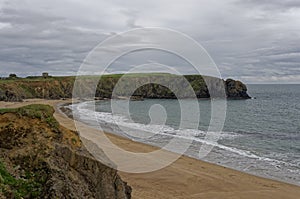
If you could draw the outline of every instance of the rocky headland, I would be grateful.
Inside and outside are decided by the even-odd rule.
[[[84,97],[99,99],[112,98],[114,93],[115,96],[120,97],[133,96],[134,100],[149,98],[164,98],[169,99],[178,98],[188,98],[194,95],[198,98],[209,98],[214,97],[214,93],[210,92],[223,93],[227,99],[249,99],[250,97],[247,93],[247,86],[241,82],[231,79],[223,80],[212,77],[203,77],[199,75],[193,75],[179,76],[168,74],[137,74],[127,75],[124,79],[121,74],[119,75],[106,75],[101,77],[99,82],[97,77],[89,76],[81,77],[82,84],[79,92]],[[70,77],[42,77],[12,78],[2,79],[0,81],[0,101],[21,101],[25,99],[39,98],[44,99],[53,99],[72,98],[74,84],[76,77],[68,76]],[[138,86],[132,94],[129,88],[136,85],[144,85],[139,87]],[[97,86],[94,88],[95,81],[97,81]],[[194,93],[191,92],[190,85],[194,92]]]

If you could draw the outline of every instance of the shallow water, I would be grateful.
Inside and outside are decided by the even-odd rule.
[[[129,106],[129,113],[126,108],[126,100],[121,100],[113,101],[113,115],[110,101],[100,101],[96,103],[96,114],[93,113],[93,102],[86,102],[74,105],[72,106],[74,113],[80,113],[80,120],[99,128],[99,123],[102,129],[124,136],[137,141],[157,146],[163,146],[169,142],[174,137],[187,140],[193,140],[192,144],[185,154],[189,156],[225,166],[249,173],[300,185],[300,85],[248,85],[249,94],[256,99],[246,100],[231,100],[227,101],[227,106],[226,117],[224,127],[221,133],[211,131],[207,132],[210,123],[211,115],[211,100],[198,100],[200,111],[200,121],[195,120],[198,116],[194,111],[194,103],[190,100],[183,100],[185,110],[188,114],[182,115],[180,104],[178,100],[157,99],[141,101],[130,101]],[[214,146],[213,150],[205,157],[199,158],[199,149],[203,143],[209,144]],[[219,139],[216,143],[205,139],[206,134]],[[180,126],[181,118],[184,123],[184,127]],[[97,122],[92,118],[97,116]],[[170,149],[176,152],[176,147]]]

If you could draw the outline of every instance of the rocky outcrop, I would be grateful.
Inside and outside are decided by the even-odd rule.
[[[0,101],[11,101],[18,102],[22,101],[25,97],[25,96],[19,94],[13,89],[7,88],[3,88],[5,89],[0,89]]]
[[[195,95],[197,98],[224,97],[224,88],[227,99],[246,99],[250,98],[247,93],[247,87],[242,82],[229,79],[225,81],[214,77],[203,77],[199,75],[193,75],[179,76],[167,74],[156,74],[152,75],[142,74],[135,74],[124,78],[120,75],[116,75],[102,76],[99,82],[97,77],[82,77],[82,82],[77,84],[78,94],[76,97],[84,99],[100,99],[124,97],[137,96],[131,99],[157,98],[160,99],[165,98],[169,99],[180,98],[189,98]],[[50,77],[46,79],[32,78],[27,78],[23,79],[19,78],[15,80],[0,80],[0,100],[5,101],[19,101],[23,99],[34,98],[55,99],[68,98],[72,97],[75,79],[75,77]],[[136,87],[134,91],[131,90],[132,87]],[[144,85],[139,87],[138,85]],[[96,86],[94,85],[96,81]]]
[[[51,107],[42,105],[33,105],[22,108],[10,110],[0,110],[0,191],[1,189],[0,198],[76,198],[125,199],[130,198],[131,189],[119,176],[116,170],[106,166],[92,157],[82,144],[76,132],[73,132],[60,126],[52,116],[53,111]],[[99,149],[99,153],[106,157],[104,153]]]
[[[236,81],[231,79],[227,79],[225,82],[226,88],[226,93],[228,97],[228,98],[233,99],[249,99],[250,97],[247,93],[247,89],[246,85],[239,81]]]
[[[130,198],[131,188],[124,183],[114,170],[97,161],[88,154],[87,154],[86,150],[74,151],[69,149],[69,147],[57,145],[54,152],[56,158],[48,160],[52,171],[51,176],[44,186],[49,187],[44,191],[44,195],[48,198],[79,198],[77,199],[86,198],[110,198],[121,199]]]

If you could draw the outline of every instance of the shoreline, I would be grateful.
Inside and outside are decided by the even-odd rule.
[[[158,171],[141,174],[134,174],[119,172],[121,176],[133,189],[133,198],[208,198],[279,198],[298,198],[300,194],[300,187],[297,185],[290,184],[245,173],[211,163],[209,163],[182,155],[179,159],[167,167]],[[61,125],[72,130],[76,130],[73,120],[60,111],[60,107],[73,100],[44,100],[34,99],[21,102],[0,102],[0,108],[15,108],[31,104],[47,104],[53,106],[55,110],[54,116]],[[159,147],[156,147],[132,141],[128,139],[109,133],[104,134],[114,143],[126,150],[133,151],[146,152],[155,150]]]
[[[265,175],[261,173],[252,171],[253,172],[248,172],[230,165],[222,164],[219,162],[210,161],[207,159],[200,159],[196,156],[190,153],[184,153],[182,155],[193,159],[216,165],[244,173],[255,176],[268,179],[285,183],[293,185],[300,186],[300,182],[293,180],[287,180],[284,175],[278,176],[269,175],[265,174]],[[139,142],[139,141],[131,139],[123,135],[121,135],[107,128],[106,130],[102,130],[105,134],[114,135],[121,138],[128,139],[131,141],[136,142],[160,149],[160,146],[152,143]],[[70,118],[73,119],[73,114],[72,116],[71,108],[65,106],[69,105],[69,103],[65,103],[60,106],[59,110],[64,114]],[[73,104],[80,103],[85,103],[94,102],[94,100],[87,100],[83,101],[79,101]],[[89,122],[85,123],[84,121],[80,121],[86,125],[89,125]],[[177,154],[179,154],[174,151],[169,151],[168,152]],[[218,145],[214,147],[218,148]],[[267,167],[263,167],[263,169],[265,168],[269,168]]]

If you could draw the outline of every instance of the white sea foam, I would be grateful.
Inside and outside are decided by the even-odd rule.
[[[176,130],[170,126],[164,125],[146,124],[136,123],[121,115],[118,115],[106,112],[96,112],[92,110],[91,102],[85,102],[70,106],[75,114],[75,118],[85,122],[97,128],[102,127],[109,127],[113,133],[119,134],[122,136],[126,136],[133,140],[147,143],[147,139],[150,139],[156,136],[153,140],[159,142],[165,139],[167,141],[173,137],[179,138],[185,140],[193,140],[194,143],[205,144],[214,146],[219,156],[215,158],[210,157],[213,162],[216,163],[222,162],[226,165],[230,165],[234,168],[248,172],[261,172],[262,175],[268,176],[272,175],[276,176],[285,176],[285,179],[292,179],[292,176],[299,171],[299,162],[291,163],[293,162],[285,162],[284,159],[279,158],[265,157],[244,149],[240,149],[230,146],[226,146],[220,142],[213,142],[205,138],[208,133],[210,137],[220,136],[220,139],[232,140],[244,135],[233,132],[221,132],[221,135],[217,132],[207,132],[195,129],[180,129]],[[128,134],[123,134],[117,131],[119,127],[125,128]],[[193,157],[198,157],[196,152],[194,155],[186,154]],[[262,170],[260,168],[267,168],[271,171]],[[283,172],[283,174],[276,174],[276,172]],[[175,148],[173,152],[177,152]],[[219,159],[223,156],[223,160]],[[243,164],[249,166],[242,166]]]
[[[77,105],[73,105],[74,111],[78,111],[80,119],[87,121],[94,122],[98,122],[93,125],[101,125],[101,123],[112,124],[116,125],[120,127],[126,127],[133,130],[135,133],[137,129],[138,130],[149,133],[149,137],[154,135],[158,135],[174,137],[178,138],[192,140],[204,144],[211,145],[230,152],[243,156],[250,158],[260,159],[264,159],[267,161],[273,161],[273,160],[266,158],[261,157],[254,154],[249,151],[245,150],[241,150],[233,147],[229,147],[215,142],[211,142],[210,140],[206,140],[205,136],[210,133],[210,137],[219,136],[218,132],[207,132],[199,130],[193,129],[182,129],[176,130],[170,126],[164,125],[144,124],[129,122],[127,118],[123,116],[110,113],[106,112],[95,112],[92,110],[85,108],[90,102],[85,102]],[[239,136],[232,132],[222,132],[220,135],[220,139],[227,138],[233,138]],[[140,135],[134,134],[138,137]]]

